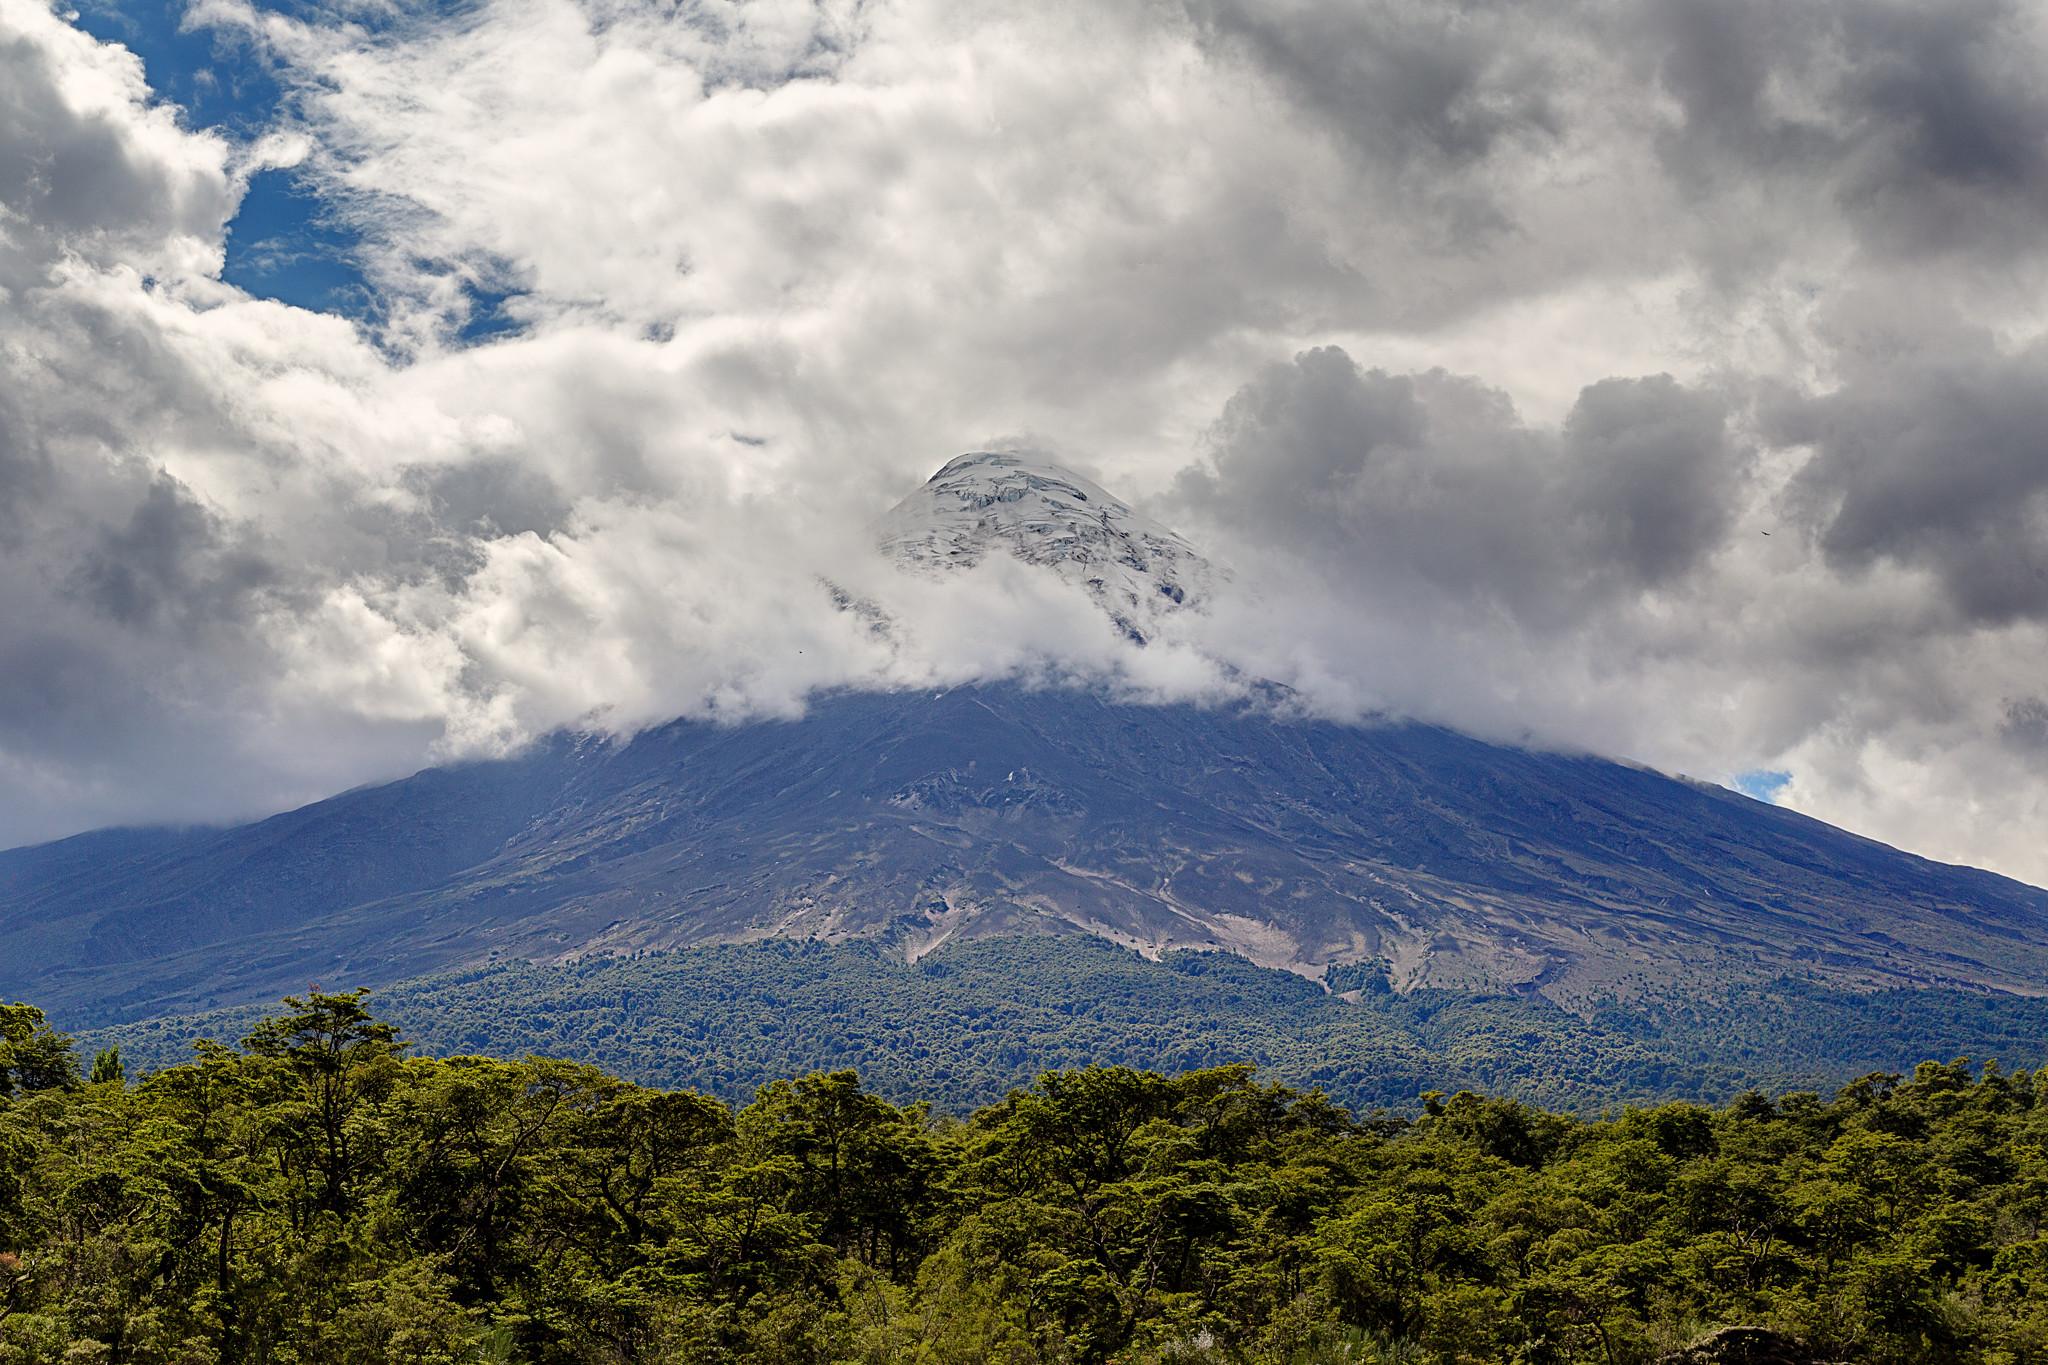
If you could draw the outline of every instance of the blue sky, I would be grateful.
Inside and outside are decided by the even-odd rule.
[[[212,31],[185,27],[183,0],[132,0],[117,5],[106,0],[87,0],[77,8],[77,26],[105,41],[121,43],[143,59],[152,85],[160,97],[181,105],[193,126],[218,128],[244,139],[259,132],[275,118],[282,92],[269,71],[239,42],[223,40]]]
[[[1775,804],[1777,797],[1792,781],[1792,773],[1782,770],[1760,769],[1746,771],[1737,775],[1733,782],[1735,789],[1755,799]]]
[[[238,143],[247,143],[278,123],[287,96],[264,61],[239,37],[185,24],[183,0],[128,0],[124,3],[90,0],[79,8],[77,25],[103,40],[120,43],[139,55],[157,96],[181,107],[190,127],[215,129]],[[361,317],[370,307],[370,292],[351,255],[356,239],[300,174],[290,170],[264,170],[255,176],[230,228],[224,278],[251,294],[321,311]]]
[[[289,95],[260,53],[239,35],[186,23],[183,0],[89,1],[78,10],[77,25],[102,40],[121,43],[141,58],[157,97],[180,107],[190,128],[216,130],[237,143],[249,143],[289,118]],[[311,178],[290,168],[261,170],[252,178],[229,232],[223,278],[251,295],[363,320],[374,312],[375,295],[356,262],[357,235],[343,215],[323,199]],[[472,342],[518,330],[503,308],[510,291],[472,290],[472,310],[457,339]]]

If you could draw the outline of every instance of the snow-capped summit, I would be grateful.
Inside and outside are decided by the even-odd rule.
[[[1125,632],[1142,643],[1161,614],[1201,602],[1214,574],[1208,562],[1175,532],[1145,517],[1091,481],[1052,463],[1009,452],[973,452],[956,457],[881,519],[877,529],[882,550],[908,571],[937,572],[976,565],[992,552],[1005,553],[1025,563],[1044,566],[1085,587]]]

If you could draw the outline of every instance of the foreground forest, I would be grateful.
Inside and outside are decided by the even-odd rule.
[[[1718,1110],[1677,1102],[1586,1122],[1493,1097],[1427,1094],[1415,1117],[1359,1116],[1231,1066],[1170,1077],[1115,1067],[1054,1072],[963,1121],[885,1102],[845,1071],[771,1083],[739,1110],[693,1093],[642,1088],[568,1061],[414,1057],[360,995],[313,995],[256,1026],[238,1048],[202,1043],[195,1060],[130,1082],[112,1052],[83,1067],[68,1043],[28,1007],[0,1007],[0,1362],[416,1362],[1080,1362],[1651,1361],[1727,1324],[1771,1327],[1811,1360],[2048,1362],[2048,1076],[1947,1063],[1857,1081],[1833,1097],[1749,1094]]]

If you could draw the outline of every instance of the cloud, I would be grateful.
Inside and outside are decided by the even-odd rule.
[[[2027,697],[2007,702],[2001,736],[2023,753],[2031,755],[2048,754],[2048,700],[2040,697]]]
[[[1923,570],[1937,579],[1954,608],[1970,620],[1993,626],[2048,618],[2048,348],[2038,343],[2007,351],[1979,329],[1944,329],[1936,342],[1857,360],[1832,393],[1786,399],[1772,415],[1779,439],[1808,446],[1814,454],[1799,475],[1798,488],[1828,562],[1845,572],[1863,571],[1882,561]]]
[[[1781,387],[1693,388],[1665,376],[1597,381],[1555,426],[1524,421],[1504,394],[1471,377],[1364,370],[1340,349],[1312,348],[1253,377],[1230,400],[1166,507],[1240,566],[1244,596],[1221,604],[1209,648],[1300,689],[1309,707],[1343,718],[1388,713],[1428,718],[1497,738],[1632,755],[1668,769],[1735,780],[1745,771],[1784,770],[1777,799],[1901,843],[1942,853],[2040,876],[2022,831],[2048,804],[2038,777],[2036,682],[2048,631],[2006,593],[2042,540],[2031,519],[2039,472],[2002,408],[1981,391],[1944,403],[1942,366],[1965,355],[1948,347],[1846,377],[1839,389],[1787,397]],[[1990,391],[2029,395],[2030,352],[1960,359]],[[1730,768],[1738,753],[1766,760]]]
[[[1329,715],[1398,710],[1498,735],[1618,753],[1711,777],[1784,770],[1779,800],[1917,848],[2046,879],[2037,711],[2048,621],[2042,431],[2044,22],[2018,3],[1471,3],[1173,0],[1133,7],[919,1],[680,6],[613,0],[316,8],[198,0],[187,21],[236,38],[220,59],[266,62],[287,98],[254,141],[202,129],[153,97],[139,63],[31,0],[0,0],[0,620],[0,843],[120,820],[246,816],[444,757],[502,751],[551,726],[794,713],[821,687],[928,685],[995,674],[1089,681],[1146,697],[1219,695],[1231,664],[1287,680]],[[1240,573],[1189,634],[1134,652],[1080,594],[997,559],[943,584],[898,578],[869,553],[871,519],[948,458],[1015,431],[1190,533]],[[221,281],[239,199],[258,168],[284,164],[354,238],[373,306],[349,320],[252,297]],[[502,295],[509,332],[464,339],[480,298]],[[894,627],[842,610],[828,582],[880,605]]]
[[[1828,199],[1866,249],[1895,258],[1970,249],[2038,253],[2039,244],[2029,227],[2048,200],[2048,97],[2037,77],[2045,30],[2039,9],[2007,0],[1982,0],[1932,7],[1881,0],[1844,0],[1789,7],[1749,1],[1667,0],[1642,11],[1641,33],[1662,89],[1676,100],[1683,117],[1659,139],[1662,156],[1678,181],[1715,194],[1730,185]]]
[[[97,43],[31,0],[10,0],[0,17],[0,225],[0,288],[15,290],[29,285],[62,254],[105,266],[120,263],[143,269],[217,266],[222,229],[236,202],[223,140],[181,129],[172,110],[149,104],[141,65],[124,50]]]
[[[1459,176],[1509,153],[1544,152],[1562,131],[1560,70],[1538,24],[1526,23],[1512,6],[1488,5],[1457,11],[1417,6],[1252,5],[1233,0],[1204,0],[1189,7],[1209,48],[1242,59],[1395,183],[1412,190],[1451,227],[1471,234],[1512,227],[1504,212],[1488,204],[1480,180]]]
[[[1685,388],[1666,376],[1603,380],[1585,389],[1560,429],[1545,431],[1523,424],[1508,396],[1468,376],[1363,372],[1341,348],[1316,348],[1268,369],[1230,399],[1210,438],[1215,469],[1191,468],[1179,485],[1190,515],[1215,521],[1236,539],[1258,545],[1313,546],[1311,570],[1388,591],[1484,601],[1531,623],[1558,622],[1599,610],[1613,593],[1646,589],[1679,577],[1715,548],[1727,531],[1747,454],[1729,437],[1725,399]]]

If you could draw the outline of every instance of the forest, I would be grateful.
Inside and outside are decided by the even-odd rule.
[[[1243,1065],[1166,1075],[1113,1065],[1051,1071],[963,1118],[878,1097],[848,1069],[769,1082],[741,1107],[693,1092],[642,1087],[576,1061],[417,1056],[361,992],[289,999],[234,1046],[202,1041],[190,1061],[132,1078],[113,1049],[86,1060],[30,1006],[0,1007],[0,1363],[658,1362],[1642,1362],[1739,1358],[1686,1347],[1704,1337],[1769,1347],[1746,1360],[2015,1363],[2048,1360],[2048,1075],[1957,1061],[1861,1078],[1833,1095],[1746,1093],[1717,1108],[1679,1100],[1586,1120],[1475,1092],[1423,1093],[1410,1113],[1348,1112],[1321,1093],[1267,1082]]]
[[[1155,961],[1093,937],[1010,936],[957,941],[912,963],[882,943],[766,941],[545,964],[509,960],[378,987],[379,1010],[425,1053],[519,1056],[531,1051],[583,1060],[641,1084],[697,1090],[740,1105],[774,1078],[858,1067],[868,1088],[902,1104],[926,1099],[937,1111],[961,1117],[1050,1071],[1107,1063],[1175,1073],[1250,1061],[1269,1079],[1321,1090],[1352,1109],[1412,1109],[1421,1091],[1468,1089],[1591,1116],[1612,1105],[1681,1099],[1720,1104],[1750,1089],[1830,1091],[1852,1077],[1960,1055],[2033,1063],[2048,1032],[2048,1000],[1939,988],[1848,991],[1808,977],[1684,987],[1569,1010],[1539,996],[1392,989],[1373,963],[1333,968],[1330,986],[1221,952],[1168,952]],[[242,1037],[263,1009],[239,1006],[84,1031],[85,1047],[119,1046],[132,1072],[184,1061],[198,1039]]]

